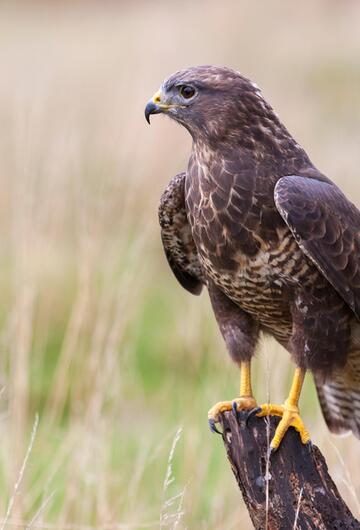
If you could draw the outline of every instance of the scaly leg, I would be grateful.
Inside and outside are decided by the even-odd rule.
[[[220,413],[231,410],[235,407],[239,410],[253,409],[256,405],[256,401],[253,396],[251,384],[251,365],[250,361],[240,362],[240,397],[230,401],[223,401],[216,404],[208,411],[208,418],[210,429],[214,432],[219,432],[215,424],[218,423]]]
[[[288,398],[283,405],[265,404],[262,405],[253,411],[258,417],[269,416],[280,416],[282,418],[277,427],[273,438],[270,444],[271,451],[278,449],[283,438],[290,426],[294,427],[299,432],[301,440],[303,444],[310,442],[310,437],[299,414],[298,403],[306,371],[300,368],[296,368]]]

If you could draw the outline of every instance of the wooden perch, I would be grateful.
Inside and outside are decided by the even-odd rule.
[[[221,415],[223,438],[229,460],[254,526],[256,530],[311,530],[340,530],[360,529],[360,524],[353,516],[341,497],[329,474],[324,457],[316,446],[309,447],[302,444],[298,435],[293,428],[289,429],[278,451],[272,454],[268,463],[267,453],[268,439],[272,437],[278,421],[275,417],[265,418],[252,417],[246,428],[245,424],[246,412],[241,412],[237,420],[232,412],[226,412]],[[266,509],[268,491],[268,511]]]

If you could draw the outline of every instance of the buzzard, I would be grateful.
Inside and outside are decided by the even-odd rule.
[[[192,150],[187,170],[173,177],[162,196],[159,211],[162,240],[168,262],[180,284],[191,293],[198,294],[207,287],[215,316],[230,355],[240,369],[240,393],[238,399],[218,403],[209,410],[209,426],[215,431],[221,411],[248,409],[259,416],[274,415],[281,417],[271,443],[271,449],[276,450],[289,427],[295,427],[304,443],[311,442],[299,412],[298,403],[306,371],[313,373],[321,407],[329,429],[336,433],[352,432],[360,438],[360,213],[333,182],[319,171],[281,122],[256,85],[232,69],[212,66],[199,66],[180,71],[170,76],[146,106],[145,115],[148,121],[151,114],[164,113],[185,127],[193,138]],[[296,366],[288,397],[282,405],[267,403],[257,407],[251,385],[251,361],[261,333],[269,334],[289,352]]]

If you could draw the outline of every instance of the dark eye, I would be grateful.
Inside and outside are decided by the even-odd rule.
[[[185,99],[189,99],[193,97],[195,94],[195,89],[192,87],[187,85],[183,85],[179,87],[179,89],[180,95]]]

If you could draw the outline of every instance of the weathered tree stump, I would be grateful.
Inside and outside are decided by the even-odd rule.
[[[240,412],[237,420],[232,412],[222,413],[223,440],[231,466],[242,494],[253,524],[256,530],[335,530],[360,530],[360,523],[353,516],[341,497],[329,474],[325,460],[318,448],[314,444],[311,448],[302,444],[298,435],[293,428],[289,429],[279,449],[268,458],[268,442],[271,438],[279,420],[273,417],[265,418],[251,417],[246,427],[245,422],[248,413]]]

